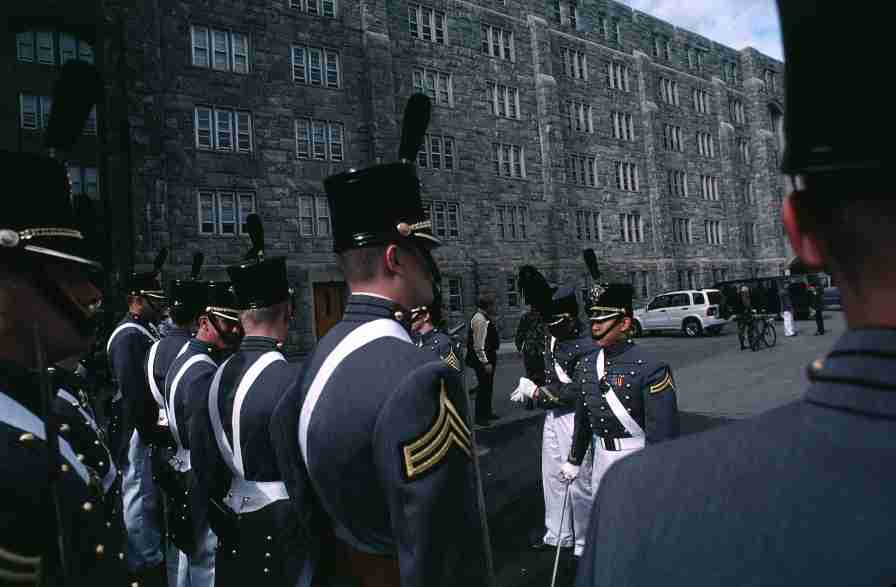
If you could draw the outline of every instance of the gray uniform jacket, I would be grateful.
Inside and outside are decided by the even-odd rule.
[[[593,509],[586,549],[581,561],[576,586],[678,585],[701,586],[736,585],[892,585],[896,579],[896,558],[892,550],[896,527],[896,330],[870,329],[844,333],[827,358],[814,362],[809,371],[811,384],[803,399],[751,419],[646,449],[614,465],[603,479]]]

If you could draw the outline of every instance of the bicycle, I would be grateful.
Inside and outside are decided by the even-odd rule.
[[[775,316],[756,316],[751,322],[749,329],[748,336],[750,347],[754,352],[762,347],[770,348],[776,345],[777,337],[776,330],[773,323]]]

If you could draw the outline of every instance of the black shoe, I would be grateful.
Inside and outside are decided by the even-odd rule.
[[[539,551],[544,551],[549,550],[556,547],[554,547],[544,542],[542,538],[539,538],[537,542],[531,542],[529,546],[532,550]]]

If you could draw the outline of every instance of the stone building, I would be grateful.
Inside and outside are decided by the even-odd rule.
[[[752,49],[735,50],[610,0],[452,0],[210,0],[146,2],[106,2],[126,33],[128,67],[133,73],[127,102],[132,166],[132,217],[137,264],[148,264],[161,245],[172,249],[169,278],[186,274],[194,251],[206,253],[206,277],[224,277],[223,268],[239,259],[249,246],[241,225],[248,212],[259,212],[267,231],[268,255],[285,255],[300,304],[291,348],[303,353],[340,316],[345,289],[331,246],[329,215],[320,180],[332,173],[397,159],[400,117],[407,99],[414,91],[428,92],[434,103],[429,135],[417,163],[437,234],[447,243],[436,255],[441,265],[448,323],[456,324],[472,315],[479,292],[497,293],[502,336],[511,337],[523,309],[514,278],[520,264],[534,263],[554,282],[588,286],[581,250],[594,247],[606,278],[634,282],[640,305],[659,292],[751,275],[778,274],[789,253],[778,213],[784,188],[777,166],[782,147],[783,64]]]

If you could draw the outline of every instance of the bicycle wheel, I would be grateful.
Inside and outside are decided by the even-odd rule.
[[[748,330],[748,339],[751,350],[755,351],[759,348],[762,339],[761,335],[759,331],[755,324],[751,324]]]
[[[776,330],[773,324],[766,323],[762,333],[762,339],[765,346],[769,348],[773,347],[776,343]]]

